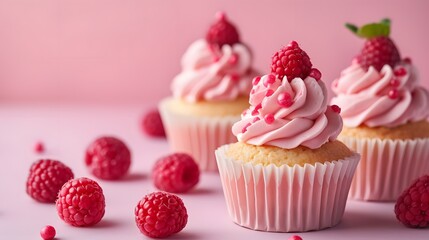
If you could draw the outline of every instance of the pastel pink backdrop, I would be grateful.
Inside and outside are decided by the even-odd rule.
[[[301,0],[288,1],[272,0],[257,1],[239,0],[213,0],[209,1],[195,0],[172,1],[164,0],[69,0],[1,0],[0,5],[0,102],[52,102],[139,103],[156,101],[170,94],[169,85],[171,80],[180,70],[179,59],[191,42],[204,36],[207,28],[213,20],[216,11],[223,9],[239,28],[242,40],[251,46],[255,57],[254,66],[264,72],[268,71],[271,54],[291,40],[297,40],[312,58],[312,63],[322,71],[324,80],[329,83],[348,65],[363,43],[344,28],[343,23],[348,21],[360,24],[390,16],[393,21],[392,35],[403,56],[410,56],[420,71],[421,80],[425,86],[429,86],[429,71],[427,57],[429,53],[429,14],[429,1],[423,0],[362,0],[358,1],[332,0],[317,1]]]

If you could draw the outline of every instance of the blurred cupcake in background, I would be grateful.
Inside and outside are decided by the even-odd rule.
[[[282,232],[297,232],[323,229],[334,226],[339,223],[343,215],[350,186],[360,156],[353,152],[342,143],[336,139],[342,128],[342,120],[339,114],[340,110],[338,106],[327,106],[327,91],[319,70],[312,68],[312,64],[307,54],[293,41],[278,52],[273,57],[271,73],[254,79],[249,101],[251,106],[242,114],[241,119],[234,124],[232,130],[239,142],[225,145],[216,150],[216,155],[223,188],[229,213],[234,222],[244,227],[256,230]]]
[[[362,51],[353,61],[351,65],[342,72],[340,77],[333,82],[332,89],[338,95],[330,102],[341,107],[341,112],[344,122],[344,127],[339,139],[352,149],[362,155],[362,159],[351,187],[350,196],[356,199],[378,201],[394,201],[406,188],[413,180],[424,174],[429,172],[429,124],[427,120],[429,113],[429,94],[427,90],[420,86],[416,71],[409,58],[402,59],[398,50],[390,37],[390,20],[386,19],[378,23],[369,24],[359,28],[351,24],[345,25],[358,36],[366,39]]]
[[[251,81],[256,74],[252,67],[252,57],[250,49],[241,42],[237,29],[227,18],[224,12],[219,12],[216,17],[216,21],[209,29],[204,39],[199,39],[192,43],[186,51],[181,60],[182,72],[174,78],[171,87],[173,97],[166,98],[160,103],[159,107],[169,143],[173,151],[191,154],[203,171],[216,171],[217,167],[214,152],[217,147],[236,140],[230,131],[232,124],[240,118],[240,114],[248,107],[248,93],[251,87]]]

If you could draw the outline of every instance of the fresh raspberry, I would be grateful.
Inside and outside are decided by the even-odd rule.
[[[37,153],[43,153],[45,149],[44,150],[44,146],[43,143],[39,141],[38,143],[37,141],[34,147],[34,151]]]
[[[365,69],[367,69],[372,66],[380,72],[384,65],[389,65],[393,68],[396,64],[400,62],[400,55],[398,50],[393,41],[389,37],[385,37],[381,36],[382,37],[377,37],[369,39],[365,42],[364,46],[357,58],[358,63]]]
[[[292,236],[287,240],[303,240],[300,236],[296,235],[294,235]]]
[[[162,120],[160,114],[157,110],[153,110],[148,112],[144,115],[144,116],[142,120],[142,128],[145,133],[150,136],[159,137],[166,137],[165,132]]]
[[[60,218],[70,225],[80,227],[93,225],[99,222],[105,214],[105,199],[102,188],[93,180],[83,177],[81,178],[73,179],[64,184],[59,193],[56,203],[57,212]]]
[[[135,208],[135,220],[138,227],[143,234],[149,237],[156,238],[163,238],[179,232],[186,226],[188,218],[187,211],[182,200],[175,195],[163,192],[155,192],[145,196],[140,200]]]
[[[74,177],[72,170],[67,166],[61,162],[56,160],[45,159],[41,159],[32,164],[26,184],[26,192],[34,199],[41,202],[55,202],[59,191],[63,185],[63,184]]]
[[[239,42],[239,35],[235,26],[228,21],[226,17],[225,13],[221,12],[217,14],[217,20],[209,29],[209,30],[206,35],[206,39],[209,44],[211,44],[216,45],[220,47],[224,45],[225,44],[232,45]]]
[[[152,177],[154,184],[158,189],[169,192],[177,193],[181,193],[185,192],[189,190],[196,185],[199,181],[199,177],[200,173],[199,168],[195,161],[190,155],[183,153],[175,153],[167,156],[158,160],[155,164],[152,173]]]
[[[304,79],[310,74],[312,68],[312,64],[309,57],[306,52],[301,49],[296,41],[291,41],[288,45],[284,47],[279,51],[274,54],[272,58],[271,73],[276,74],[280,80],[285,76],[287,76],[288,81],[292,81],[294,78],[298,77]]]
[[[116,138],[112,137],[102,137],[97,139],[92,143],[88,146],[86,153],[85,161],[86,165],[90,170],[93,175],[101,179],[110,180],[114,180],[123,177],[127,172],[130,166],[131,162],[131,155],[129,150],[127,146],[120,140]]]
[[[399,52],[394,43],[389,37],[390,31],[390,19],[384,19],[379,22],[367,24],[361,27],[348,23],[347,22],[346,27],[359,37],[366,39],[364,46],[360,54],[356,58],[361,67],[367,70],[371,65],[380,72],[384,65],[389,65],[393,68],[396,64],[400,62],[400,56]]]
[[[43,227],[40,232],[40,234],[42,238],[42,239],[47,240],[51,240],[55,238],[56,232],[55,228],[52,226],[48,225],[44,227]]]
[[[398,220],[408,227],[417,228],[425,228],[429,226],[429,175],[425,175],[417,179],[409,188],[405,190],[397,200],[395,207],[395,213]]]

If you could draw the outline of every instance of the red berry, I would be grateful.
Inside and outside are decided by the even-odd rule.
[[[145,196],[140,200],[135,208],[135,220],[138,227],[143,234],[152,238],[163,238],[179,232],[186,226],[188,218],[187,211],[182,200],[175,195],[163,192],[155,192]]]
[[[368,69],[371,65],[380,72],[384,65],[389,65],[393,68],[401,60],[399,52],[394,43],[389,37],[379,36],[380,37],[369,38],[365,43],[360,55],[357,56],[357,61],[364,69]]]
[[[206,39],[209,44],[211,44],[216,45],[220,47],[224,45],[225,44],[232,45],[239,42],[239,35],[235,26],[228,21],[225,14],[223,13],[218,13],[217,16],[217,20],[209,29],[209,30],[206,35]]]
[[[80,227],[93,225],[99,222],[105,214],[105,200],[102,188],[93,180],[83,177],[81,178],[73,179],[67,182],[61,189],[58,195],[58,198],[56,202],[56,206],[57,212],[60,218],[70,225]]]
[[[299,46],[297,42],[293,41],[279,51],[274,54],[272,58],[271,73],[277,74],[278,78],[282,80],[284,76],[287,76],[288,81],[292,81],[294,78],[298,77],[304,79],[309,75],[312,67],[312,64],[309,57],[306,52],[302,50]]]
[[[190,155],[183,153],[174,153],[176,154],[169,155],[160,159],[156,162],[152,171],[152,177],[155,187],[161,190],[169,192],[177,193],[181,193],[189,191],[192,188],[199,182],[199,177],[200,173],[199,168],[195,161]]]
[[[44,227],[43,227],[40,232],[41,237],[45,240],[51,240],[55,238],[56,232],[55,228],[52,226],[48,225]]]
[[[89,146],[86,151],[86,155],[85,160],[86,165],[89,169],[92,174],[100,179],[111,180],[117,179],[123,177],[127,172],[130,166],[131,162],[131,155],[129,150],[127,146],[120,140],[116,138],[112,137],[102,137],[97,139],[92,143]]]
[[[429,175],[426,175],[419,178],[407,189],[403,192],[397,200],[395,206],[395,210],[396,218],[406,226],[414,228],[424,228],[429,227]]]
[[[43,153],[44,151],[44,147],[43,143],[39,141],[40,142],[36,142],[36,145],[34,147],[34,151],[37,153]]]
[[[292,236],[287,240],[303,240],[300,236],[296,235],[294,235]]]
[[[160,114],[158,110],[152,110],[148,112],[147,112],[143,118],[142,121],[142,128],[145,133],[150,136],[159,137],[166,137],[165,132],[162,120]]]
[[[26,190],[27,194],[37,201],[44,202],[55,202],[59,191],[63,185],[63,184],[74,177],[72,170],[67,166],[60,161],[47,159],[39,160],[32,164],[26,184]]]

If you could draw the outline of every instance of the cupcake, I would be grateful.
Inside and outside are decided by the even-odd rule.
[[[247,101],[252,79],[256,74],[251,68],[252,56],[248,47],[240,41],[238,33],[234,25],[228,21],[224,13],[218,13],[217,20],[210,28],[205,39],[200,39],[192,43],[186,51],[181,61],[182,72],[174,78],[171,87],[173,97],[166,98],[161,102],[159,107],[168,140],[173,151],[191,154],[203,171],[216,171],[217,167],[214,153],[215,149],[224,144],[233,142],[235,138],[230,131],[232,124],[240,118],[240,114],[249,106]]]
[[[368,24],[360,28],[350,24],[346,25],[357,35],[366,39],[363,50],[333,83],[332,89],[338,95],[332,99],[331,103],[340,106],[342,110],[341,114],[344,122],[344,128],[339,137],[348,147],[361,154],[362,158],[351,186],[350,196],[355,199],[377,201],[394,201],[413,180],[424,174],[429,172],[429,124],[427,120],[429,113],[429,92],[419,85],[418,78],[414,67],[409,58],[401,59],[400,54],[394,43],[389,36],[390,28],[390,20],[384,20],[379,23]]]
[[[339,223],[343,215],[352,178],[359,160],[359,155],[353,152],[342,143],[336,139],[342,128],[342,120],[339,114],[340,110],[339,106],[327,106],[327,91],[324,83],[320,79],[322,73],[313,67],[308,56],[294,41],[274,55],[271,73],[254,79],[249,101],[250,107],[241,115],[241,119],[233,125],[232,131],[239,141],[216,149],[216,156],[225,197],[229,213],[234,222],[244,227],[256,230],[280,232],[297,232],[323,229],[334,226]]]

